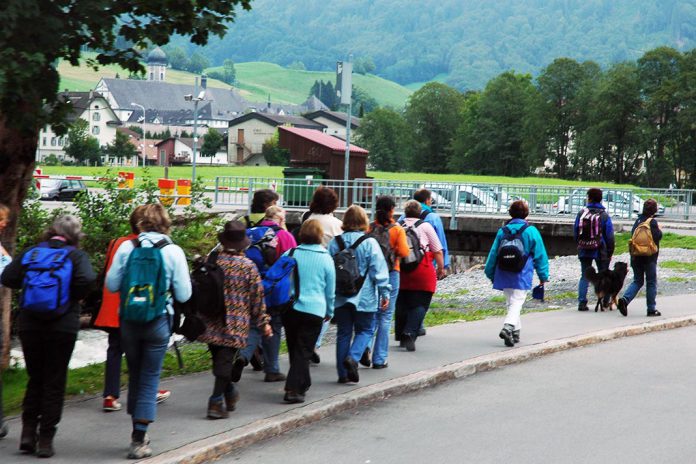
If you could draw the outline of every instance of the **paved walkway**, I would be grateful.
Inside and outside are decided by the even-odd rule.
[[[207,399],[212,389],[212,377],[210,372],[174,378],[162,382],[162,387],[172,390],[172,398],[159,408],[157,422],[152,425],[150,433],[155,453],[162,453],[303,406],[282,404],[283,383],[263,383],[263,374],[247,370],[240,383],[241,399],[237,409],[228,420],[209,421],[205,417]],[[360,369],[361,381],[358,385],[341,385],[337,383],[333,346],[324,347],[321,352],[323,363],[312,368],[313,386],[307,396],[308,402],[322,400],[345,392],[428,369],[453,363],[486,354],[507,350],[497,335],[502,324],[502,318],[492,318],[481,321],[453,324],[428,329],[428,335],[418,340],[416,353],[408,353],[392,345],[388,370]],[[101,412],[101,398],[70,403],[66,406],[55,444],[57,454],[51,461],[55,463],[112,463],[125,461],[131,428],[129,418],[124,411],[107,414]],[[628,318],[621,317],[617,311],[602,313],[579,313],[574,307],[552,312],[531,314],[523,316],[522,341],[520,347],[605,329],[638,324],[651,320],[645,316],[644,300],[632,303]],[[664,318],[696,315],[696,308],[691,295],[658,298],[658,304]],[[15,419],[10,422],[10,435],[0,442],[0,460],[3,464],[27,462],[35,457],[20,455],[17,450],[20,421]],[[283,369],[287,369],[287,360],[284,356],[280,361]]]

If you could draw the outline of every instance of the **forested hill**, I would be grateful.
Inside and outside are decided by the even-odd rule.
[[[227,57],[237,61],[268,61],[283,65],[301,61],[309,70],[328,70],[350,50],[358,58],[372,58],[376,67],[374,73],[403,84],[439,79],[464,90],[482,88],[489,79],[508,69],[535,74],[555,58],[565,56],[579,60],[593,60],[603,65],[619,61],[637,59],[643,52],[660,45],[668,45],[681,50],[692,49],[696,41],[696,0],[325,0],[253,0],[251,12],[239,11],[237,22],[224,39],[216,39],[201,51],[217,66]],[[175,45],[190,46],[184,39],[176,39]]]

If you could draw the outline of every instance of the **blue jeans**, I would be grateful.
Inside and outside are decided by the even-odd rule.
[[[657,256],[644,257],[640,256],[631,258],[631,265],[634,274],[634,278],[622,297],[629,303],[633,300],[644,284],[647,280],[646,290],[647,312],[654,312],[656,309],[657,280],[656,265],[657,267]]]
[[[581,275],[578,286],[578,303],[587,303],[587,295],[589,284],[585,277],[585,273],[587,269],[591,267],[594,261],[596,263],[598,272],[608,269],[609,265],[609,261],[603,260],[598,259],[600,258],[579,258],[581,266]],[[608,303],[608,297],[607,300]]]
[[[124,350],[129,371],[129,382],[127,408],[128,414],[132,416],[133,421],[144,422],[153,422],[156,415],[156,400],[164,357],[166,353],[170,336],[170,327],[168,316],[163,316],[144,324],[121,321],[121,343]]]
[[[363,353],[370,343],[374,333],[374,326],[375,312],[358,311],[352,303],[347,305],[336,308],[334,317],[337,324],[337,337],[336,348],[337,370],[339,378],[346,378],[347,372],[343,364],[344,359],[349,356],[357,362],[361,358]]]
[[[103,397],[111,396],[118,399],[120,395],[120,377],[123,352],[121,345],[121,335],[119,329],[111,329],[108,334],[108,342],[107,355],[105,364]]]
[[[263,348],[264,368],[264,373],[280,373],[279,360],[279,353],[281,341],[282,321],[280,314],[271,316],[270,324],[273,330],[273,335],[267,338],[263,337],[260,331],[257,327],[250,327],[249,336],[247,340],[247,346],[242,350],[241,354],[246,360],[250,360],[254,352],[259,345]]]
[[[385,311],[378,310],[376,314],[375,321],[376,331],[372,357],[372,363],[382,365],[387,363],[389,340],[389,335],[394,312],[399,291],[400,279],[400,273],[397,271],[389,271],[391,289],[389,306]]]

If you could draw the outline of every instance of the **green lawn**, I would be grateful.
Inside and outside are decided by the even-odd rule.
[[[669,232],[665,232],[660,242],[660,248],[667,248],[689,249],[693,250],[696,249],[696,236],[681,235],[679,234]],[[628,242],[631,237],[629,232],[615,234],[615,241],[616,245],[615,250],[615,254],[628,253]],[[675,266],[675,268],[683,268],[682,263],[666,261],[667,262],[660,262],[661,266],[666,267]],[[679,263],[677,264],[666,264],[668,263]]]

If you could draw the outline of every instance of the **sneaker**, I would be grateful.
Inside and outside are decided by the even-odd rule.
[[[352,357],[348,356],[344,359],[343,364],[347,371],[347,377],[348,381],[356,383],[359,382],[358,364]]]
[[[171,395],[171,391],[167,390],[159,390],[157,394],[156,401],[157,404],[160,404],[166,401]]]
[[[306,395],[291,391],[287,391],[285,394],[284,399],[285,402],[290,404],[303,403],[305,400],[305,396]]]
[[[366,348],[359,362],[362,365],[369,368],[371,365],[371,352],[369,348]]]
[[[589,307],[587,306],[587,302],[580,302],[578,306],[578,311],[584,312],[585,311],[589,311]]]
[[[208,419],[221,419],[228,418],[229,414],[228,410],[225,405],[222,398],[216,399],[211,398],[208,403],[207,416]]]
[[[376,363],[372,365],[372,368],[375,369],[383,369],[388,367],[388,363],[386,362],[383,364],[376,364]]]
[[[513,340],[515,344],[516,344],[520,342],[520,330],[514,330],[513,333]]]
[[[275,382],[284,381],[286,380],[286,376],[284,374],[280,373],[266,373],[265,375],[264,382]]]
[[[418,332],[418,335],[419,337],[426,336],[426,329],[423,327],[421,327]]]
[[[103,401],[103,412],[111,412],[120,411],[122,408],[122,404],[118,400],[112,396],[106,396]]]
[[[505,345],[508,347],[514,347],[513,326],[508,324],[504,324],[503,328],[499,334],[499,337],[504,340]]]
[[[249,361],[254,371],[262,371],[264,368],[264,364],[262,351],[258,348],[254,351],[254,352],[250,360]]]
[[[618,309],[622,316],[626,317],[627,315],[627,310],[628,304],[625,298],[621,297],[623,298],[619,298],[618,303]]]
[[[320,364],[321,360],[320,356],[315,350],[312,354],[311,361],[314,364]]]
[[[136,442],[132,441],[130,445],[128,456],[129,459],[141,459],[146,458],[152,456],[152,450],[149,445],[150,440],[147,434],[145,440],[141,442]]]
[[[656,317],[661,316],[661,314],[658,310],[654,310],[652,311],[648,311],[647,314],[648,317]]]

